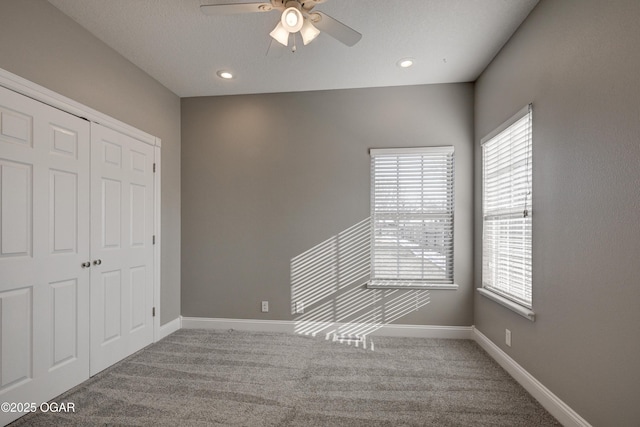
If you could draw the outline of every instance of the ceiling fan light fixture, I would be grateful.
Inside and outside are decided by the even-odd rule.
[[[298,32],[302,28],[304,19],[302,13],[295,7],[287,7],[281,16],[281,23],[286,30],[290,33]]]
[[[290,33],[287,30],[283,25],[282,22],[278,22],[278,24],[275,28],[270,34],[270,36],[280,43],[285,46],[288,46],[289,36]]]
[[[307,19],[305,19],[300,32],[303,40],[303,44],[306,45],[312,41],[320,34],[320,30],[319,30]]]

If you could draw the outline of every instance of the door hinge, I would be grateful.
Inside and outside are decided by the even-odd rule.
[[[156,309],[154,306],[152,309],[152,317],[155,317],[156,313]]]
[[[153,171],[155,174],[156,170],[156,163],[153,163]]]
[[[154,234],[152,237],[152,244],[155,245],[156,241],[156,237]]]

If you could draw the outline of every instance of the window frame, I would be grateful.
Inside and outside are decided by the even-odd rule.
[[[533,153],[533,104],[528,104],[481,140],[482,149],[481,164],[481,213],[482,217],[481,264],[481,286],[477,291],[482,295],[531,320],[535,320],[535,314],[533,310],[533,292],[532,267],[533,261],[532,228],[533,220],[532,213],[533,181],[532,177]],[[525,229],[520,237],[525,241],[522,251],[524,267],[520,268],[523,272],[522,291],[526,296],[524,298],[496,284],[486,283],[486,261],[488,241],[488,222],[495,224],[499,220],[504,227],[507,222],[523,218],[522,225]],[[505,198],[509,199],[514,206],[507,208],[500,204],[501,212],[487,211],[487,178],[486,174],[487,166],[487,150],[490,148],[496,151],[513,147],[514,140],[511,136],[505,137],[505,133],[520,128],[522,120],[526,118],[524,143],[526,151],[524,155],[513,155],[510,151],[507,162],[510,170],[501,175],[510,174],[508,178],[513,178],[514,163],[525,161],[525,171],[515,178],[516,184],[526,185],[523,198],[521,189],[519,193],[510,186],[508,195],[501,198],[503,203]],[[509,251],[506,253],[498,251],[492,252],[493,257],[507,258],[507,264],[511,264],[514,257]],[[518,268],[511,268],[506,266],[506,275],[512,275]],[[494,167],[498,164],[504,165],[503,160],[497,160],[488,166]],[[501,144],[499,148],[491,147],[497,143]],[[509,183],[513,185],[514,180],[510,179]],[[520,141],[521,146],[523,137],[519,137]],[[507,239],[512,239],[510,234]],[[519,209],[522,213],[518,215]],[[527,293],[530,299],[526,298]]]
[[[454,290],[459,287],[454,281],[455,192],[455,151],[453,146],[432,146],[430,147],[390,148],[370,149],[371,163],[371,174],[370,178],[371,190],[371,254],[370,279],[367,283],[367,288],[374,289],[441,289]],[[445,258],[445,279],[424,277],[417,279],[411,279],[399,277],[393,278],[376,276],[376,247],[377,215],[385,215],[376,211],[376,157],[397,158],[404,158],[405,161],[422,155],[422,161],[431,156],[432,160],[441,156],[444,160],[441,165],[445,170],[447,193],[446,211],[447,221],[443,228],[450,228],[449,236],[444,239],[443,251]],[[424,166],[422,166],[420,177],[422,183],[424,179]],[[423,210],[422,214],[413,213],[417,215],[424,215],[423,220],[429,216]],[[423,266],[419,274],[424,275],[427,270]],[[397,175],[408,172],[395,169]],[[434,234],[438,234],[438,228],[434,228]],[[424,209],[424,201],[422,201],[421,209]],[[399,210],[397,216],[404,214]],[[398,257],[400,263],[402,259]]]

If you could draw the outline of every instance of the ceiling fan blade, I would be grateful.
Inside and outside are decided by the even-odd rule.
[[[268,12],[274,9],[273,8],[272,4],[267,2],[263,2],[259,3],[226,4],[206,5],[201,5],[200,8],[201,12],[206,15],[227,15],[248,13],[261,12]]]
[[[313,25],[330,36],[350,47],[354,45],[362,38],[362,34],[349,27],[337,20],[319,11],[316,11],[311,14]]]

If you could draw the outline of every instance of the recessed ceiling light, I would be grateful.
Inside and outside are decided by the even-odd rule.
[[[233,74],[231,72],[224,70],[219,70],[217,73],[218,76],[223,79],[231,79],[233,78]]]
[[[411,58],[402,58],[404,59],[400,59],[397,63],[398,66],[402,68],[406,68],[410,67],[414,64],[414,60]]]

